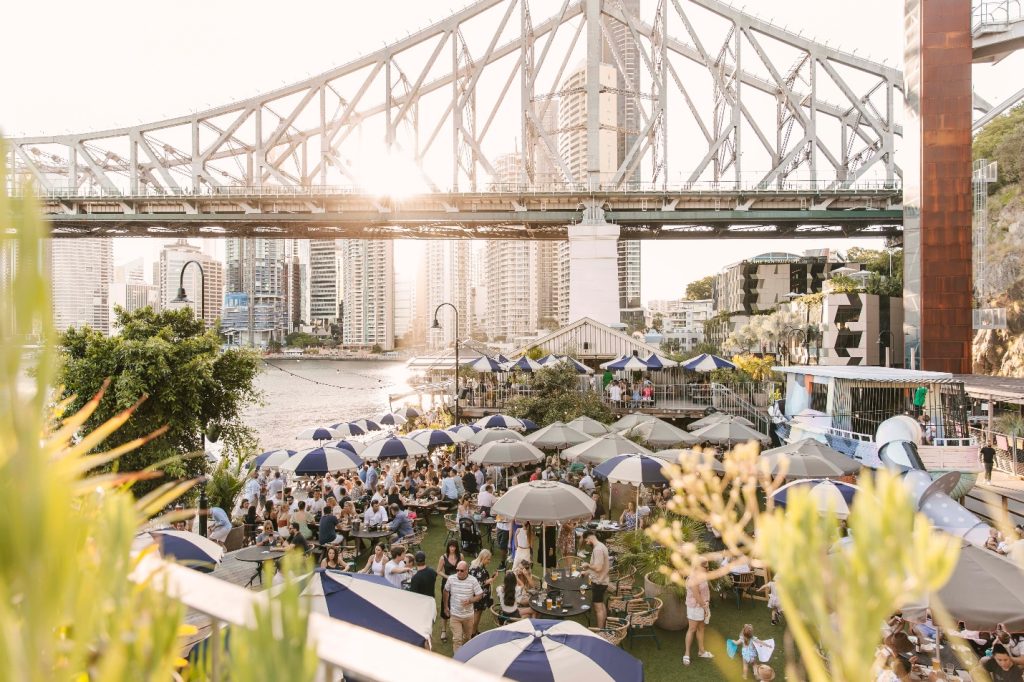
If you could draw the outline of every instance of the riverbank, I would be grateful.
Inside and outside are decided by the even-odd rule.
[[[376,354],[372,353],[357,354],[353,353],[328,353],[324,352],[316,353],[305,353],[267,353],[260,356],[266,360],[301,360],[305,359],[323,361],[362,361],[385,362],[406,362],[411,356],[407,354],[397,352]]]

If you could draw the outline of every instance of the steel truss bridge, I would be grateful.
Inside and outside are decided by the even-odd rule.
[[[481,0],[393,44],[315,77],[252,98],[200,112],[126,128],[10,140],[7,161],[17,190],[30,186],[41,195],[57,236],[224,236],[565,238],[566,226],[599,212],[630,238],[897,236],[902,222],[901,177],[896,151],[904,76],[898,69],[825,45],[715,0],[654,0],[652,12],[639,16],[637,0]],[[975,9],[976,61],[996,61],[1016,47],[1023,25],[1018,1],[982,2]],[[387,185],[383,190],[365,186],[375,162]],[[1006,109],[977,100],[974,107],[992,115]]]

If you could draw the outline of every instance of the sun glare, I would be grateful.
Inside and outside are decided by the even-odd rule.
[[[396,153],[366,154],[359,164],[360,186],[366,191],[375,195],[400,198],[428,192],[429,187],[418,167],[412,159]]]

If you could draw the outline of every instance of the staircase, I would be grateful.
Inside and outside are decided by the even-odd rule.
[[[716,383],[709,384],[710,388],[712,406],[717,410],[724,413],[745,418],[754,424],[757,430],[770,436],[771,432],[772,422],[768,414],[767,399],[764,406],[758,406],[757,402],[762,402],[757,396],[770,396],[775,387],[771,382],[745,384],[731,387]]]

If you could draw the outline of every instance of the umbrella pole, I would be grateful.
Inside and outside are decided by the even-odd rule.
[[[548,574],[546,546],[546,522],[542,522],[541,528],[542,538],[542,575],[546,578]]]

